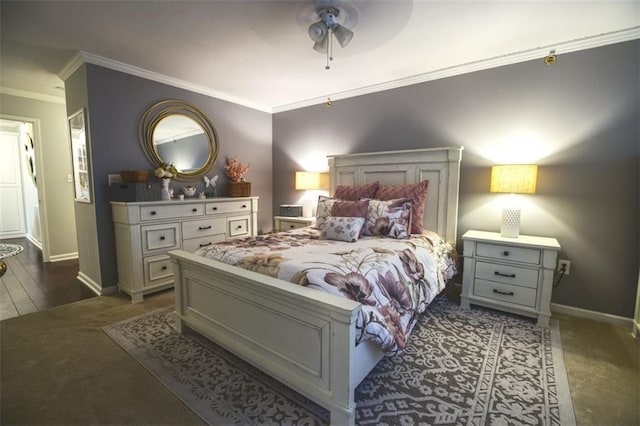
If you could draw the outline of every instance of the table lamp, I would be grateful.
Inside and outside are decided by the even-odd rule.
[[[529,164],[517,164],[513,165],[498,165],[492,166],[491,175],[490,192],[495,193],[507,193],[511,194],[505,201],[502,212],[501,233],[502,237],[517,238],[519,234],[521,211],[518,201],[514,194],[532,194],[536,193],[537,173],[538,166]]]
[[[308,194],[308,190],[313,190],[326,189],[328,186],[328,174],[326,173],[313,172],[301,171],[297,171],[295,177],[295,190],[305,190],[306,192],[303,201],[303,217],[312,217],[313,203]]]

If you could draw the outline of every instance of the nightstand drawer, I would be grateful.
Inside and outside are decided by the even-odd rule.
[[[483,243],[479,242],[477,245],[476,252],[477,256],[482,257],[518,262],[536,265],[540,263],[541,250],[532,248],[526,248],[500,245]]]
[[[476,264],[476,278],[509,284],[513,284],[533,288],[537,288],[538,282],[538,274],[540,272],[536,269],[530,269],[508,265],[482,262],[478,261]]]
[[[482,280],[478,278],[475,282],[474,291],[474,295],[486,298],[532,307],[536,307],[536,289]]]
[[[306,222],[298,221],[280,220],[279,223],[279,227],[278,231],[284,231],[302,228],[310,225]]]

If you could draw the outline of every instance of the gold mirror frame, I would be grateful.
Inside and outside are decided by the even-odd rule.
[[[154,168],[160,167],[167,162],[162,159],[155,148],[154,139],[154,134],[156,127],[163,119],[173,115],[182,115],[195,121],[202,129],[207,138],[209,146],[209,151],[208,156],[199,169],[187,172],[178,171],[178,175],[173,178],[180,181],[186,181],[195,179],[203,176],[212,169],[217,160],[219,152],[219,141],[216,129],[206,115],[196,107],[184,101],[175,99],[169,99],[155,103],[146,110],[140,120],[138,128],[138,135],[140,144],[148,159],[152,164]]]

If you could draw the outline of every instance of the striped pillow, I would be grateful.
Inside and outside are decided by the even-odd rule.
[[[397,186],[385,185],[379,185],[375,197],[377,199],[385,201],[394,199],[407,198],[412,201],[411,224],[411,234],[420,234],[424,230],[423,226],[424,206],[427,196],[428,180],[417,183]]]

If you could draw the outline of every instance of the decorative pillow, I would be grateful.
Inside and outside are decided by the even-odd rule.
[[[335,190],[334,197],[339,198],[345,200],[356,201],[360,200],[364,198],[374,198],[378,187],[378,181],[367,184],[351,186],[338,185]]]
[[[405,239],[410,237],[411,231],[411,220],[412,202],[408,199],[386,200],[388,201],[374,200],[369,200],[367,218],[364,231],[364,235],[369,235],[383,237],[389,237],[397,239]]]
[[[355,242],[359,239],[360,232],[364,224],[365,219],[361,217],[335,217],[331,216],[327,218],[321,231],[320,239],[334,240],[350,242]]]
[[[339,201],[333,204],[331,210],[331,216],[338,217],[358,217],[367,218],[369,201],[367,198],[367,200],[351,201]]]
[[[424,205],[427,195],[428,180],[423,181],[415,184],[410,184],[397,186],[379,185],[376,194],[375,198],[381,200],[391,200],[401,198],[407,198],[411,200],[413,205],[411,215],[411,234],[422,234],[423,228]]]
[[[323,225],[328,217],[331,216],[332,207],[336,203],[342,201],[341,199],[327,197],[321,195],[318,199],[316,214],[316,220],[315,229],[322,229]]]

